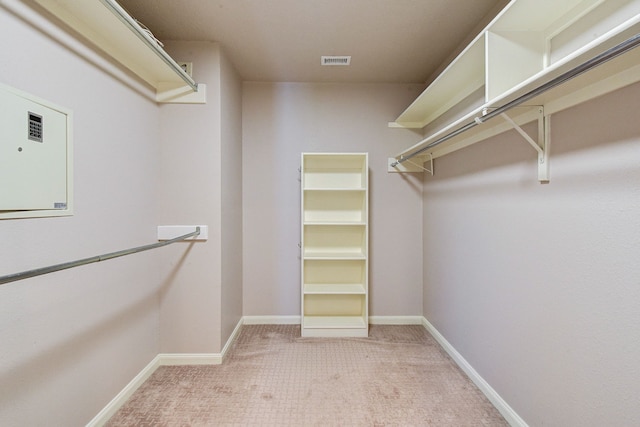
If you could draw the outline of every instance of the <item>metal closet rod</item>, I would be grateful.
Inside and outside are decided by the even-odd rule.
[[[0,277],[0,285],[28,278],[46,274],[62,270],[111,259],[144,251],[157,248],[175,243],[200,234],[200,227],[196,227],[195,231],[172,239],[152,244],[132,248],[119,251],[68,262],[8,275]]]
[[[501,106],[494,109],[481,117],[476,117],[473,122],[468,123],[460,128],[436,140],[407,156],[402,156],[389,166],[393,167],[422,153],[482,123],[547,91],[576,77],[581,74],[618,56],[640,45],[640,33],[639,33],[583,63],[544,84],[509,102]]]

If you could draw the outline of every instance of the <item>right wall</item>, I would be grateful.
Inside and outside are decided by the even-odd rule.
[[[424,280],[423,307],[425,317],[529,426],[567,426],[640,425],[640,241],[640,83],[623,89],[551,116],[551,181],[546,184],[537,183],[536,154],[514,130],[436,160],[434,177],[425,176],[423,198]]]

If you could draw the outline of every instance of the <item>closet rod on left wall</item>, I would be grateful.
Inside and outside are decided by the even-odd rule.
[[[78,260],[30,270],[3,276],[0,276],[0,285],[28,278],[46,274],[83,265],[107,260],[148,250],[157,248],[175,243],[200,234],[200,227],[196,227],[195,231],[172,239],[152,244],[132,248],[109,253],[95,256]]]

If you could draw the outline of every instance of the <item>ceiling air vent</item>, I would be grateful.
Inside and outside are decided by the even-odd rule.
[[[351,56],[321,56],[321,65],[326,66],[346,66],[350,65]]]

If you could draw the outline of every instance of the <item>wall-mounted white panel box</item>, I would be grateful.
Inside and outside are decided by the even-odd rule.
[[[72,178],[71,111],[46,101],[4,85],[0,85],[0,219],[72,215]]]

